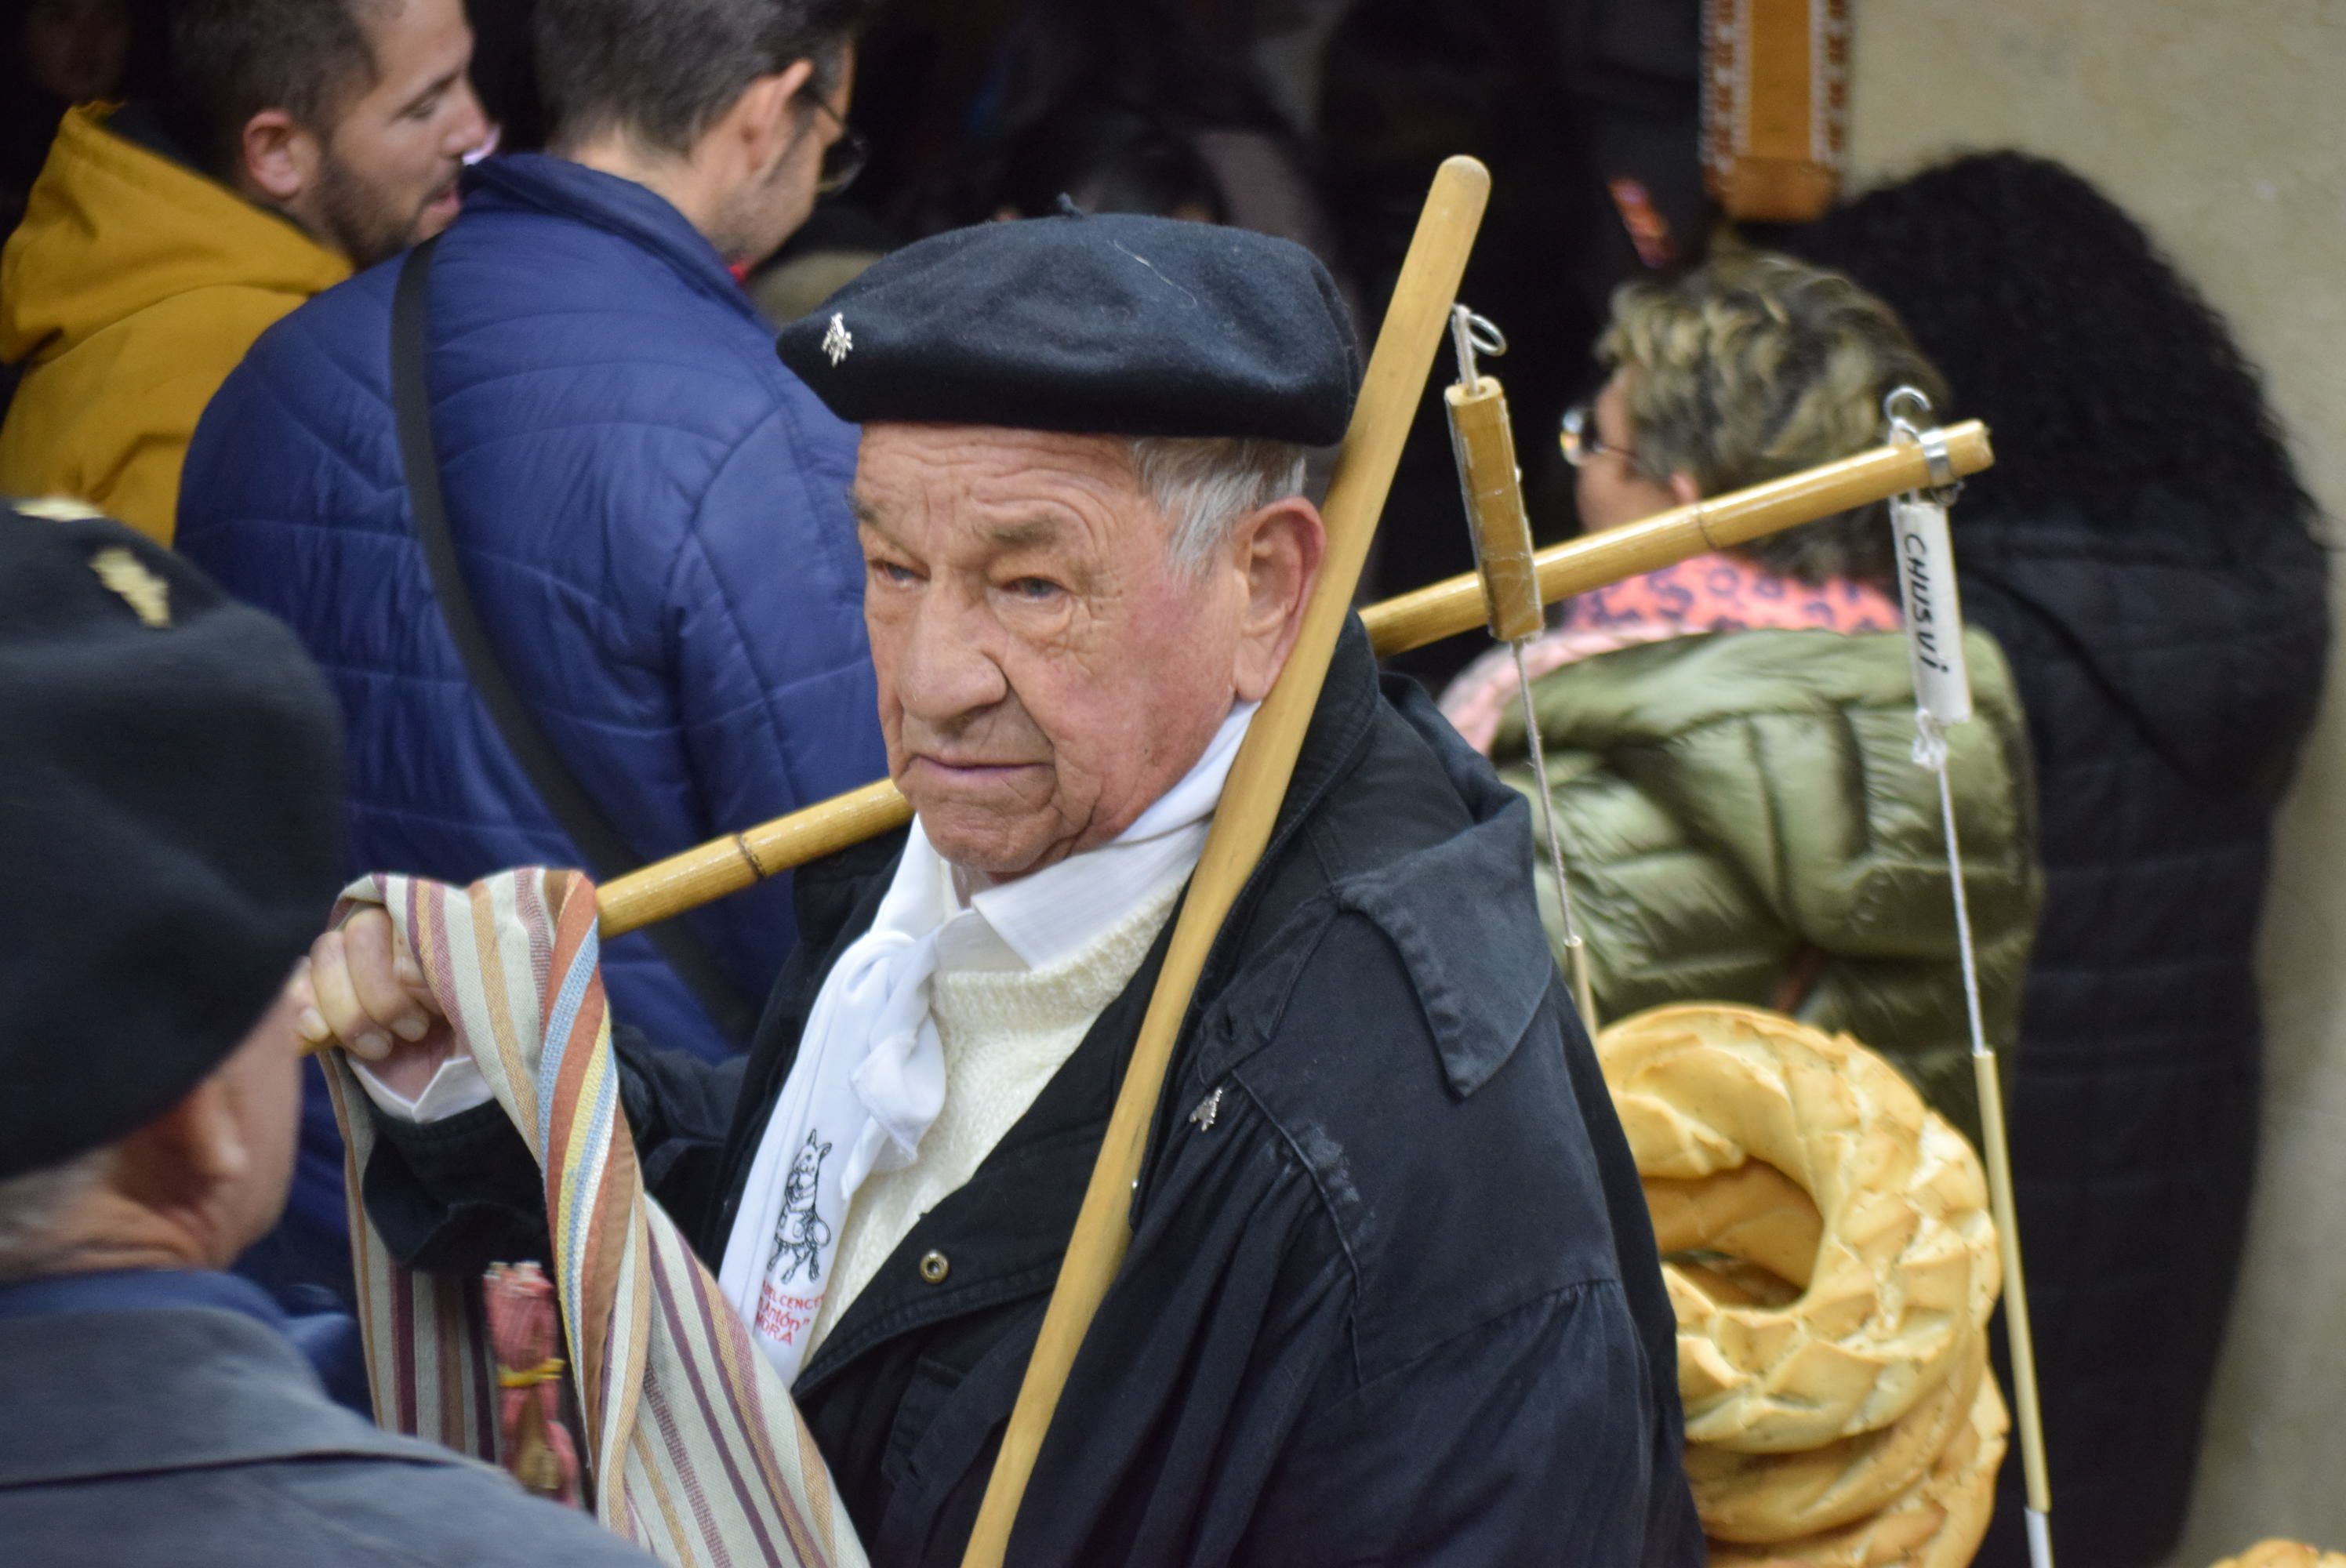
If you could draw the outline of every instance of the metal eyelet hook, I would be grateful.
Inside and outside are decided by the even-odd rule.
[[[1902,410],[1911,405],[1916,417],[1926,419],[1933,413],[1933,405],[1927,394],[1920,389],[1910,384],[1902,384],[1889,392],[1882,401],[1883,411],[1894,432],[1902,429],[1911,435],[1919,436],[1919,428],[1905,417]]]
[[[1453,305],[1452,329],[1462,383],[1471,392],[1480,388],[1481,379],[1477,359],[1478,353],[1497,357],[1506,354],[1508,342],[1496,324],[1461,303]]]
[[[1892,442],[1918,444],[1924,457],[1935,498],[1943,504],[1952,504],[1962,486],[1953,471],[1944,434],[1935,423],[1921,427],[1913,420],[1930,420],[1934,412],[1930,398],[1918,387],[1902,384],[1884,396],[1882,407]],[[1910,408],[1914,419],[1906,417]]]

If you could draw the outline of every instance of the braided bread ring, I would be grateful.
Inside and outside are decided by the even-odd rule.
[[[2310,1546],[2279,1539],[2271,1539],[2259,1543],[2235,1558],[2229,1558],[2216,1564],[2213,1568],[2346,1568],[2346,1554],[2325,1552]]]
[[[1693,1181],[1648,1176],[1642,1183],[1659,1251],[1664,1256],[1700,1249],[1720,1252],[1762,1268],[1795,1286],[1805,1288],[1810,1282],[1822,1237],[1821,1217],[1806,1193],[1772,1166],[1756,1160]]]
[[[1837,1531],[1772,1545],[1750,1546],[1713,1543],[1708,1568],[1967,1568],[1976,1554],[1994,1508],[1995,1476],[2005,1450],[2009,1419],[1994,1377],[1983,1377],[1968,1420],[1929,1473],[1880,1512]]]
[[[1904,1417],[1886,1428],[1800,1453],[1755,1455],[1704,1445],[1689,1446],[1684,1462],[1705,1533],[1716,1541],[1747,1543],[1781,1543],[1833,1531],[1883,1509],[1928,1473],[1970,1418],[1986,1367],[1986,1346],[1983,1339],[1961,1368]]]
[[[1659,1007],[1614,1024],[1598,1038],[1599,1061],[1639,1171],[1648,1177],[1694,1179],[1761,1160],[1809,1193],[1824,1222],[1814,1266],[1800,1300],[1780,1308],[1719,1299],[1688,1271],[1666,1263],[1663,1270],[1678,1321],[1679,1380],[1688,1441],[1756,1453],[1817,1449],[1898,1421],[1950,1376],[1984,1329],[2000,1284],[2000,1265],[1977,1156],[1886,1063],[1849,1039],[1831,1037],[1777,1013],[1720,1003]]]

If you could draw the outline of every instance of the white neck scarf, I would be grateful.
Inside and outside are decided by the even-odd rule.
[[[851,1198],[871,1175],[912,1165],[923,1137],[943,1108],[947,1085],[944,1053],[928,1005],[940,929],[962,909],[950,867],[937,853],[916,818],[898,867],[870,930],[848,946],[819,991],[796,1058],[754,1157],[719,1273],[719,1287],[785,1380],[795,1378],[822,1303]],[[1196,766],[1111,844],[1071,858],[1025,878],[1040,893],[1047,878],[1057,893],[1100,899],[1103,887],[1136,871],[1142,849],[1152,864],[1178,846],[1192,865],[1256,704],[1235,707]],[[1154,886],[1135,884],[1133,898],[1147,897]]]

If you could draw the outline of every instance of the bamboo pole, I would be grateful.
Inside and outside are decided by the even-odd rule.
[[[1535,556],[1542,602],[1550,604],[1703,554],[1930,484],[1925,462],[1912,444],[1885,446],[1788,477],[1668,511],[1637,523],[1549,547]],[[597,889],[603,935],[613,938],[685,911],[902,825],[910,820],[910,807],[891,781],[883,779],[726,838],[718,839],[605,883]],[[1480,577],[1468,573],[1362,609],[1362,619],[1380,657],[1402,652],[1485,625],[1488,613]],[[1980,472],[1994,462],[1987,430],[1973,420],[1946,429],[1950,456],[1958,476]]]
[[[1326,504],[1327,550],[1287,664],[1241,743],[1173,932],[963,1563],[964,1568],[1001,1568],[1028,1480],[1076,1356],[1129,1245],[1128,1207],[1168,1065],[1208,952],[1269,841],[1437,349],[1488,199],[1489,172],[1472,158],[1451,158],[1436,173],[1366,372]]]
[[[1629,524],[1549,547],[1535,556],[1541,602],[1550,604],[1703,554],[1931,484],[1926,461],[1912,443],[1889,445],[1750,487],[1681,506]],[[1485,624],[1488,610],[1480,576],[1468,573],[1364,608],[1362,618],[1381,657],[1407,650]],[[1987,430],[1975,420],[1946,429],[1950,462],[1959,477],[1983,470],[1994,462]]]

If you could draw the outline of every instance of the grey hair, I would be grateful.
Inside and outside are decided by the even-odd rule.
[[[1131,441],[1132,462],[1140,488],[1172,527],[1171,552],[1178,565],[1193,572],[1201,569],[1238,521],[1278,501],[1304,494],[1307,450],[1293,443],[1261,439],[1139,437]]]
[[[113,1150],[103,1147],[0,1182],[0,1280],[20,1278],[51,1272],[63,1252],[66,1240],[56,1233],[64,1213],[110,1173]]]
[[[1686,472],[1707,496],[1745,487],[1859,453],[1882,440],[1882,398],[1902,383],[1922,389],[1937,407],[1947,407],[1944,382],[1889,307],[1842,275],[1764,250],[1724,250],[1673,284],[1632,283],[1617,291],[1598,359],[1629,374],[1624,390],[1635,465],[1655,483]],[[1885,587],[1896,579],[1883,504],[1874,503],[1807,526],[1731,547],[1767,569],[1811,585],[1853,576]]]

